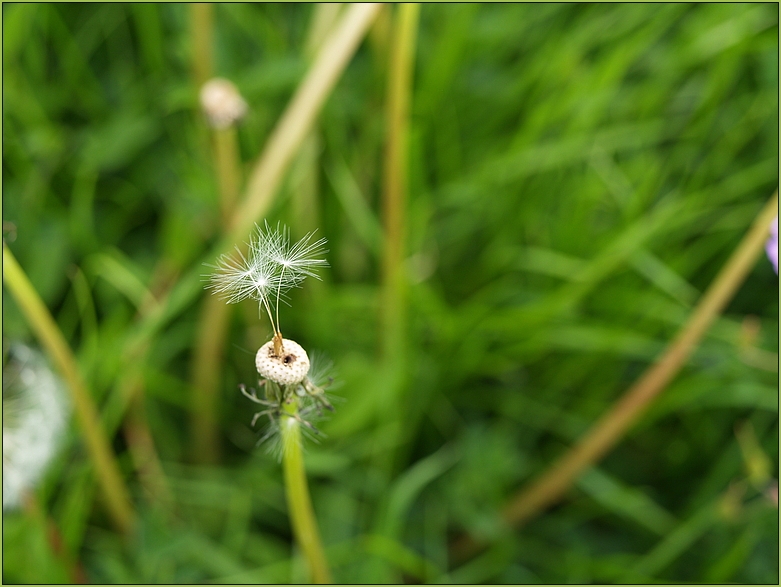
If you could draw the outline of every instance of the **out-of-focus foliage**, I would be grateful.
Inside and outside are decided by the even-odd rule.
[[[337,582],[778,582],[778,514],[763,492],[778,474],[778,279],[763,258],[670,388],[612,454],[580,478],[561,504],[516,532],[506,529],[497,513],[518,488],[551,463],[617,399],[673,337],[778,182],[778,5],[771,4],[428,5],[422,6],[411,107],[407,233],[409,310],[404,355],[390,362],[379,357],[381,183],[390,8],[383,14],[323,108],[309,164],[294,166],[267,219],[286,222],[297,236],[314,228],[329,240],[331,269],[280,309],[286,336],[325,352],[338,367],[342,402],[306,455],[314,507]],[[180,4],[3,4],[3,235],[74,349],[141,514],[139,529],[126,545],[111,529],[75,423],[63,452],[37,491],[38,500],[93,583],[305,581],[304,563],[293,549],[279,466],[249,426],[253,408],[236,386],[255,383],[253,352],[271,336],[252,302],[241,303],[233,315],[219,378],[220,463],[205,468],[192,462],[190,364],[202,297],[188,305],[148,341],[148,352],[138,361],[123,354],[149,299],[204,262],[220,233],[217,182],[191,71],[189,6]],[[215,72],[236,82],[251,109],[238,131],[245,178],[307,66],[304,45],[311,5],[219,4],[214,7]],[[3,582],[58,582],[67,571],[48,545],[44,519],[20,510],[4,514]],[[138,369],[145,389],[145,414],[173,499],[166,507],[152,501],[129,455],[123,380]],[[463,565],[449,556],[449,542],[463,531],[489,540],[489,550]],[[3,339],[33,340],[11,298],[3,297]],[[296,213],[298,197],[314,183],[318,208]],[[742,450],[735,430],[751,430],[757,451]],[[758,478],[751,458],[771,463]]]

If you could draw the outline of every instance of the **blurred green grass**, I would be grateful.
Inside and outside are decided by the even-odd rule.
[[[747,490],[740,515],[730,517],[719,507],[731,482],[746,477],[734,425],[750,421],[778,477],[778,279],[763,259],[668,391],[615,451],[580,479],[562,504],[515,533],[505,529],[497,513],[514,491],[557,457],[621,394],[675,333],[778,182],[778,9],[773,4],[457,5],[422,6],[411,114],[408,225],[409,320],[403,362],[382,362],[379,353],[380,205],[387,46],[379,26],[350,64],[319,118],[319,232],[330,240],[325,283],[296,292],[281,318],[293,338],[329,354],[339,370],[341,406],[306,455],[315,510],[337,582],[379,582],[778,582],[778,516],[755,487]],[[220,464],[208,468],[190,463],[190,360],[199,312],[191,302],[149,340],[148,359],[130,366],[123,355],[146,291],[193,270],[219,237],[217,185],[191,74],[187,5],[3,4],[3,235],[70,342],[112,436],[142,519],[138,532],[126,546],[110,529],[76,430],[37,493],[92,582],[285,582],[306,580],[303,564],[291,541],[279,466],[255,441],[250,408],[235,386],[254,381],[253,351],[271,335],[251,302],[233,314],[222,373],[219,421],[225,450]],[[307,66],[303,46],[312,7],[304,5],[215,5],[215,72],[236,82],[251,107],[238,132],[245,177]],[[144,374],[146,417],[176,502],[173,513],[149,504],[119,428],[124,405],[118,382],[132,366]],[[4,582],[55,582],[63,575],[35,521],[16,511],[4,514]],[[462,531],[489,538],[493,545],[484,555],[454,569],[447,543]],[[294,225],[293,201],[301,179],[293,171],[268,216]],[[3,334],[6,341],[32,337],[12,300],[3,297]],[[774,356],[762,369],[745,357],[754,346]],[[759,318],[757,339],[745,342],[745,316]]]

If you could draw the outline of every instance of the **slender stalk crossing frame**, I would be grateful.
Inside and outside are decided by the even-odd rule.
[[[267,144],[249,179],[244,200],[233,215],[230,242],[240,242],[251,230],[254,223],[267,209],[289,165],[314,123],[317,115],[382,5],[375,3],[359,3],[350,6],[324,42],[315,61],[297,90],[268,140]]]
[[[687,321],[656,362],[650,366],[623,396],[584,435],[581,440],[526,488],[521,490],[503,509],[502,516],[509,525],[517,528],[559,500],[580,474],[588,467],[598,461],[618,443],[630,427],[659,395],[683,366],[712,323],[722,311],[741,285],[763,251],[769,232],[770,223],[778,212],[778,191],[776,191],[703,296]],[[456,558],[469,558],[484,546],[466,535],[455,543],[453,550]]]
[[[3,279],[28,322],[65,380],[96,476],[103,491],[108,510],[113,522],[123,534],[128,535],[134,526],[136,518],[127,489],[108,439],[101,427],[98,411],[84,383],[74,356],[51,315],[8,247],[3,242]]]
[[[193,34],[191,39],[193,62],[192,60],[193,76],[199,89],[212,75],[213,62],[212,53],[213,23],[213,3],[190,3],[190,17]]]
[[[383,302],[382,306],[383,352],[386,357],[399,351],[402,345],[405,311],[404,250],[407,191],[409,115],[416,37],[420,5],[405,3],[398,6],[393,36],[388,81],[386,121],[387,129],[387,139],[384,162],[383,201],[383,212],[385,239],[383,262]]]

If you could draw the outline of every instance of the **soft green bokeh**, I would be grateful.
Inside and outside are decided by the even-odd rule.
[[[294,165],[267,219],[287,223],[296,236],[316,227],[331,249],[323,283],[307,282],[280,311],[285,335],[332,358],[339,374],[335,415],[320,426],[325,436],[305,449],[315,511],[336,582],[699,582],[778,583],[778,512],[756,487],[748,484],[736,514],[724,504],[731,483],[748,479],[734,427],[749,422],[778,479],[778,278],[764,257],[670,387],[617,448],[576,483],[561,504],[518,531],[507,531],[497,512],[516,491],[566,450],[625,390],[672,338],[778,183],[778,6],[773,4],[429,4],[422,6],[411,106],[407,232],[409,305],[404,356],[391,362],[380,359],[381,185],[388,42],[378,27],[356,54],[319,117],[316,142],[307,147],[312,165]],[[75,426],[65,449],[37,494],[92,583],[305,582],[304,563],[292,545],[279,463],[255,442],[260,432],[249,427],[254,407],[236,389],[255,382],[254,352],[271,334],[252,301],[233,311],[220,381],[221,461],[212,468],[191,462],[191,359],[203,293],[174,312],[162,330],[145,339],[136,329],[146,290],[194,272],[219,238],[219,205],[209,141],[191,75],[189,7],[181,4],[3,4],[3,235],[72,346],[104,418],[142,518],[137,533],[124,545],[109,524]],[[237,83],[251,109],[238,131],[245,178],[309,63],[303,49],[312,6],[287,4],[219,4],[214,7],[215,71]],[[150,503],[128,454],[119,381],[137,367],[143,376],[147,420],[175,501],[170,510]],[[50,551],[41,522],[21,512],[4,513],[3,582],[57,582],[66,572]],[[464,530],[491,541],[489,550],[463,565],[448,556],[449,542]],[[31,334],[9,295],[3,298],[3,339],[31,341]],[[121,353],[136,335],[150,345],[146,360],[129,364]],[[296,211],[301,192],[314,184],[319,210],[307,219]]]

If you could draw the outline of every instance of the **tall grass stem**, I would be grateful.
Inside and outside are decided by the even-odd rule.
[[[315,61],[304,78],[268,140],[266,147],[252,171],[248,182],[244,199],[233,215],[230,234],[232,242],[240,242],[251,232],[253,225],[266,211],[288,168],[289,164],[312,127],[319,112],[341,74],[344,70],[381,6],[375,3],[352,4],[324,42]]]
[[[681,369],[709,327],[734,295],[761,254],[768,236],[770,223],[777,212],[778,196],[777,191],[757,217],[749,230],[701,299],[688,320],[660,357],[595,425],[583,437],[576,445],[535,482],[516,496],[504,510],[504,518],[513,525],[520,525],[544,508],[557,501],[580,473],[601,458],[615,445],[649,405]]]
[[[399,350],[403,336],[405,308],[404,251],[407,192],[409,114],[417,28],[420,8],[418,4],[399,4],[392,40],[390,65],[388,78],[386,122],[387,126],[387,139],[384,159],[383,210],[385,241],[383,260],[383,302],[382,307],[383,353],[386,357]]]
[[[219,188],[222,219],[222,225],[227,227],[238,199],[241,183],[241,167],[239,153],[237,132],[235,126],[232,125],[223,129],[215,129],[213,135],[214,154]]]
[[[769,232],[770,224],[778,210],[778,193],[777,191],[755,219],[751,227],[705,293],[687,321],[656,362],[647,369],[635,383],[584,435],[581,440],[526,488],[521,490],[502,511],[503,518],[511,526],[518,527],[560,499],[578,476],[587,468],[598,461],[617,444],[627,431],[684,365],[712,323],[722,311],[741,285],[763,251]],[[453,547],[458,556],[471,556],[481,546],[470,538],[464,538]]]
[[[307,58],[311,59],[315,58],[322,45],[332,31],[345,5],[342,3],[318,3],[313,6],[311,21],[308,31],[304,49]]]
[[[227,330],[230,308],[211,296],[203,301],[192,358],[191,377],[193,391],[190,426],[192,438],[193,457],[196,462],[212,464],[218,461],[220,450],[220,437],[218,431],[218,393],[219,366]],[[217,177],[221,215],[221,233],[227,225],[238,198],[241,180],[238,141],[235,126],[231,124],[226,128],[214,128],[212,132],[212,154]],[[199,91],[213,74],[213,4],[191,4],[193,76]]]
[[[193,33],[191,39],[192,45],[191,49],[193,74],[198,89],[212,76],[213,66],[212,40],[213,36],[213,16],[214,8],[212,3],[190,3],[190,9],[191,29]]]
[[[19,307],[66,382],[95,473],[103,491],[109,513],[115,526],[124,534],[129,534],[135,523],[135,515],[127,488],[120,472],[116,457],[100,424],[98,411],[83,380],[74,356],[54,320],[8,247],[3,242],[3,278]]]
[[[219,384],[220,364],[227,335],[228,323],[232,307],[216,296],[209,296],[203,300],[192,364],[192,375],[193,389],[191,427],[194,452],[193,456],[198,463],[216,463],[220,453],[220,440],[218,432]]]
[[[291,203],[294,222],[293,229],[298,237],[318,229],[320,211],[318,165],[322,144],[316,124],[314,124],[300,146],[298,154],[291,166],[291,176],[296,180],[292,186]],[[304,55],[311,65],[323,44],[338,22],[343,7],[342,3],[319,3],[314,5],[306,39],[304,45]]]

